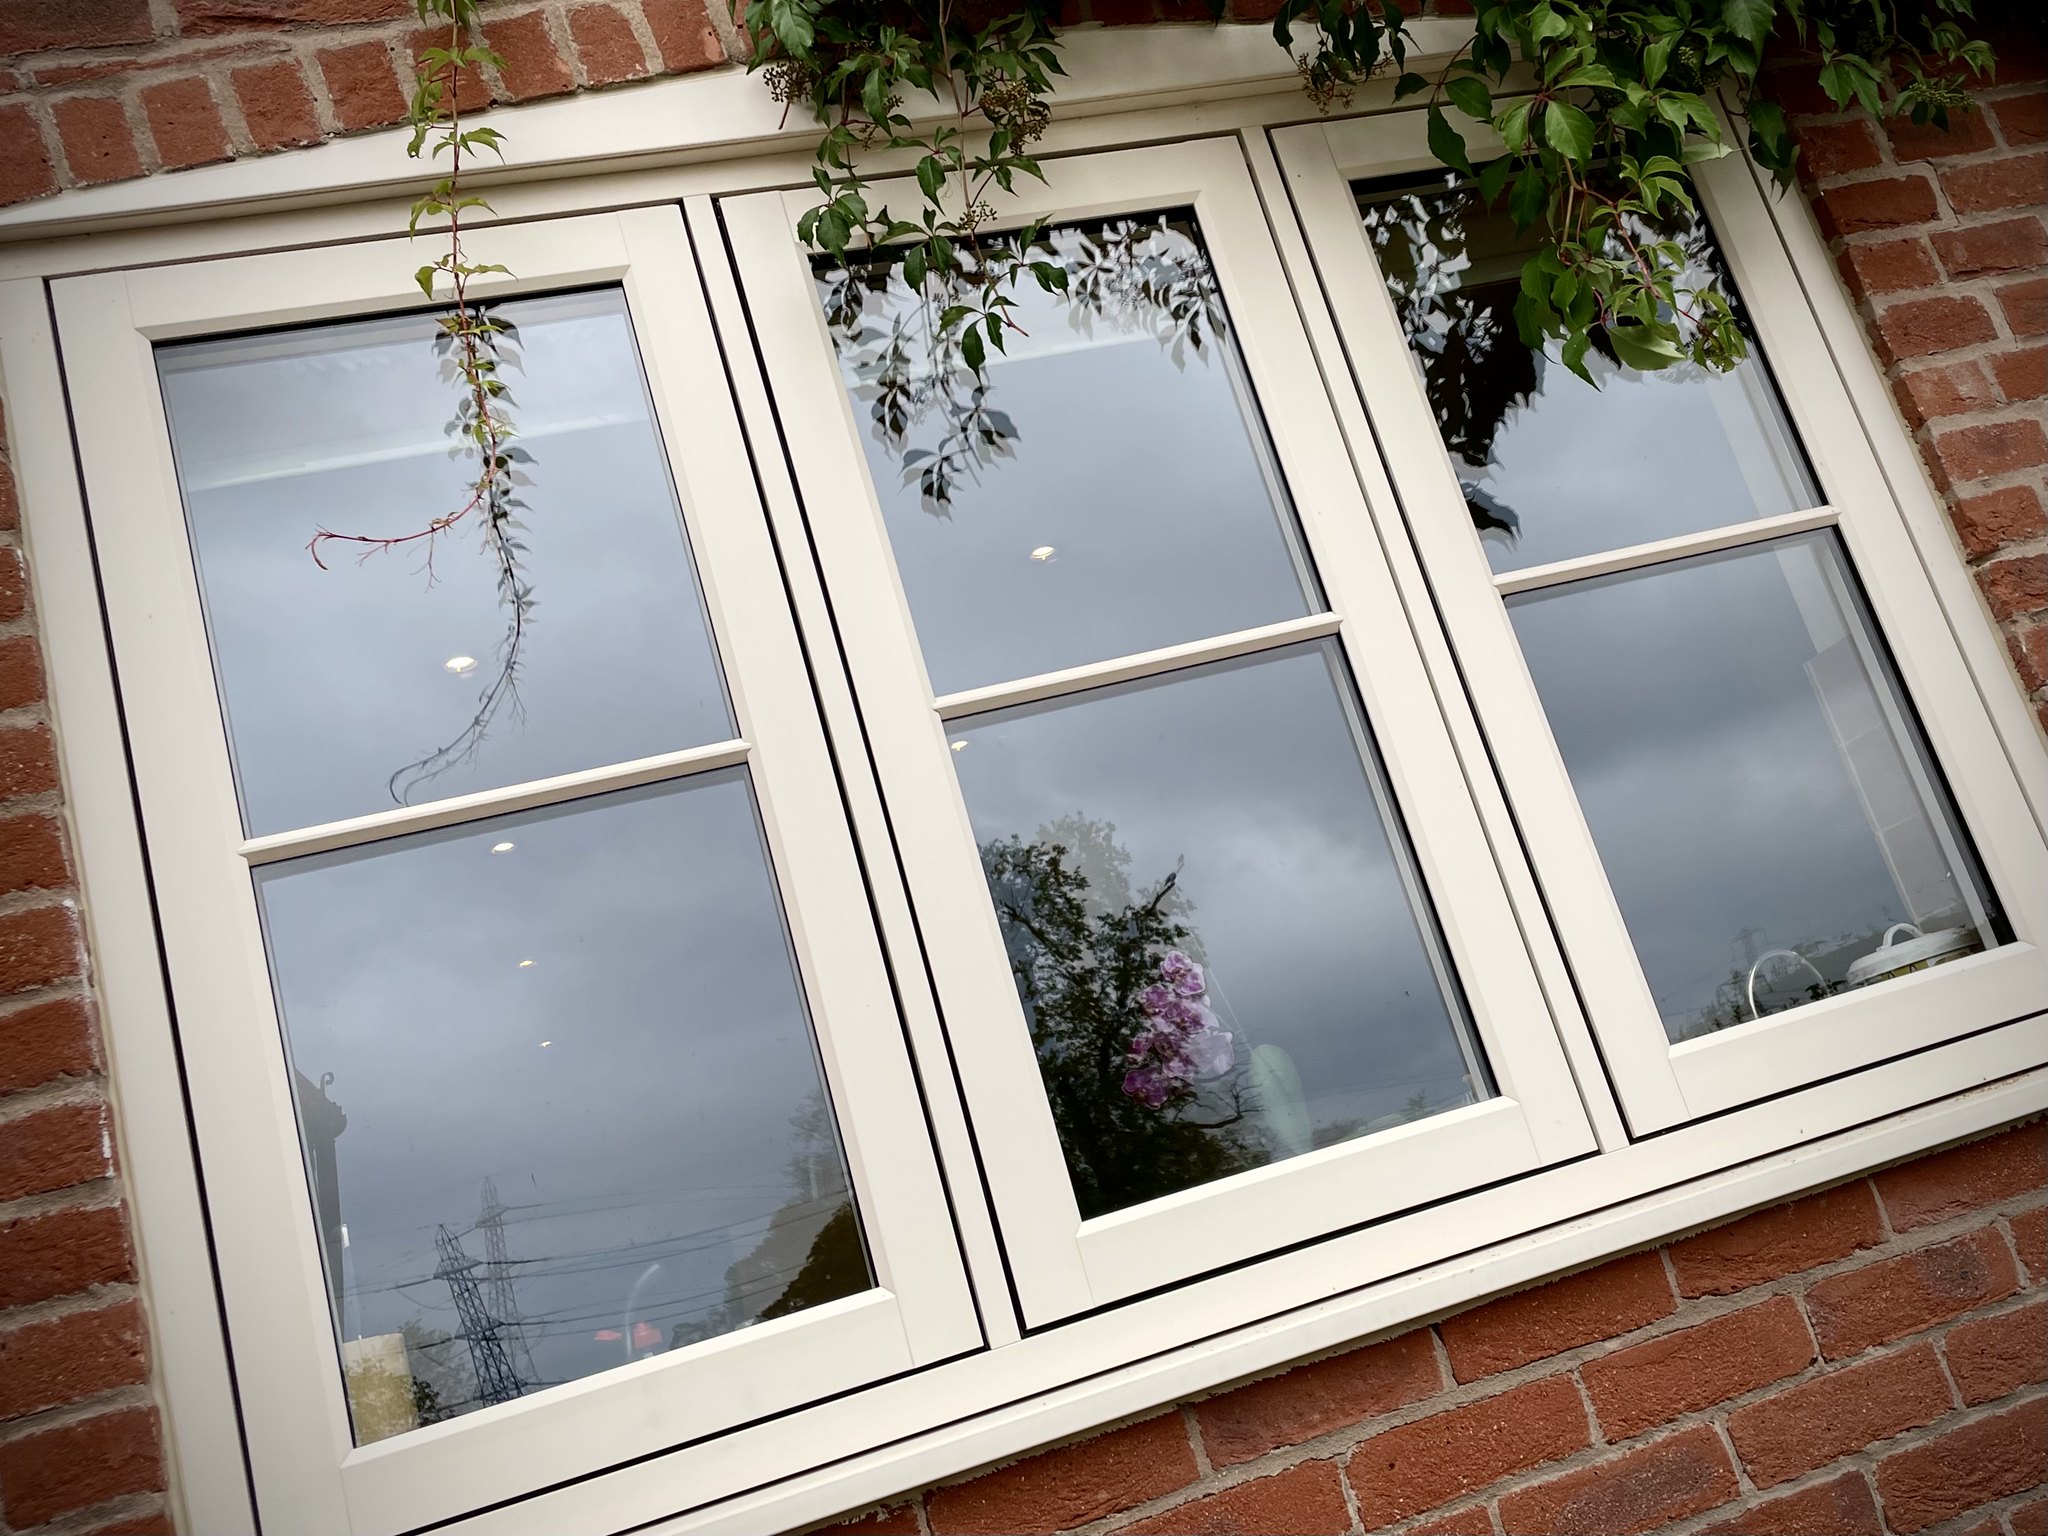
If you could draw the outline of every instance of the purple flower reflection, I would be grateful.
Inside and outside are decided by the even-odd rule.
[[[1128,1053],[1134,1064],[1123,1079],[1123,1092],[1156,1110],[1172,1095],[1194,1081],[1222,1076],[1235,1065],[1233,1036],[1223,1028],[1204,1000],[1206,978],[1202,967],[1176,948],[1159,963],[1161,980],[1142,989],[1138,999],[1147,1024],[1132,1038]]]

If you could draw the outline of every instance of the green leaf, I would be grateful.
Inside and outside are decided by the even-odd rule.
[[[970,327],[962,333],[960,347],[962,358],[969,369],[980,372],[983,367],[985,355],[981,332],[977,329]]]
[[[1563,343],[1561,357],[1566,367],[1584,381],[1597,387],[1597,383],[1587,369],[1584,360],[1590,344],[1590,334],[1582,329],[1569,334]]]
[[[1594,135],[1593,122],[1583,110],[1567,102],[1553,100],[1544,108],[1543,131],[1546,142],[1566,158],[1576,163],[1586,163],[1591,157]]]
[[[1492,105],[1490,94],[1482,81],[1468,76],[1462,76],[1445,83],[1445,93],[1465,116],[1484,122],[1491,121]]]
[[[1525,146],[1528,136],[1528,119],[1532,104],[1527,99],[1514,102],[1501,113],[1495,124],[1495,130],[1507,147],[1513,151],[1519,151]]]
[[[921,191],[928,202],[938,202],[946,179],[946,169],[936,157],[927,155],[918,162],[915,175]]]
[[[1656,371],[1684,359],[1685,353],[1678,344],[1675,330],[1668,322],[1642,323],[1619,322],[1607,330],[1608,341],[1621,362],[1640,371]]]
[[[1772,0],[1723,0],[1723,20],[1728,29],[1760,48],[1768,37],[1776,8]]]
[[[1394,99],[1398,101],[1428,88],[1429,82],[1425,76],[1411,72],[1404,72],[1397,78],[1394,90]]]
[[[1471,176],[1475,174],[1463,138],[1449,123],[1440,108],[1431,105],[1427,115],[1427,140],[1430,151],[1440,162]]]
[[[431,264],[422,266],[415,272],[415,280],[425,296],[432,299],[435,276],[438,270],[437,266]]]
[[[1478,182],[1482,202],[1489,206],[1497,202],[1515,168],[1515,162],[1505,157],[1491,161],[1481,169]]]
[[[1549,200],[1549,188],[1543,176],[1535,169],[1525,167],[1515,178],[1509,201],[1510,212],[1518,229],[1527,229],[1542,213]]]
[[[1661,35],[1644,50],[1643,61],[1643,80],[1646,85],[1653,87],[1661,80],[1667,68],[1670,55],[1681,34],[1674,32]]]

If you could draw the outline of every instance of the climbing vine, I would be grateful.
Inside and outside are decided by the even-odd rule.
[[[1727,369],[1747,350],[1731,303],[1670,232],[1693,208],[1686,167],[1730,151],[1711,101],[1725,89],[1753,155],[1784,185],[1797,156],[1782,109],[1763,92],[1765,45],[1809,58],[1833,103],[1943,125],[1994,63],[1989,44],[1968,34],[1972,0],[1478,0],[1472,37],[1444,67],[1428,75],[1408,70],[1408,20],[1393,0],[1286,0],[1272,24],[1318,110],[1339,108],[1370,77],[1391,69],[1396,99],[1424,94],[1433,155],[1538,237],[1523,272],[1516,322],[1528,344],[1557,343],[1564,363],[1590,380],[1584,357],[1595,345],[1634,367],[1654,370],[1682,360]],[[997,243],[980,234],[997,210],[989,198],[1042,171],[1028,149],[1047,127],[1053,80],[1061,71],[1050,0],[995,17],[965,0],[749,0],[741,20],[775,99],[810,111],[824,127],[813,171],[823,201],[804,217],[799,233],[815,250],[844,262],[866,247],[901,246],[903,281],[920,293],[935,276],[946,290],[934,323],[974,374],[1015,325],[1015,286],[1028,276],[1050,292],[1065,287],[1065,269],[1036,255],[1036,227]],[[865,162],[885,152],[913,164],[917,207],[878,204]],[[1474,154],[1473,131],[1498,139],[1498,151]]]

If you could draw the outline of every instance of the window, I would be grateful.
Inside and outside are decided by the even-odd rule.
[[[930,345],[890,266],[815,271],[792,254],[803,195],[766,194],[725,205],[736,261],[876,748],[1026,1321],[1044,1323],[1592,1148],[1592,1138],[1371,527],[1240,154],[1225,140],[1080,158],[1004,212],[1049,222],[1042,254],[1067,266],[1067,294],[1030,299],[1021,336],[978,386]]]
[[[1522,237],[1436,168],[1416,113],[1223,133],[1207,106],[1077,126],[982,234],[1066,271],[1062,293],[1022,289],[1017,327],[980,377],[939,340],[891,253],[814,262],[795,230],[816,197],[775,157],[506,186],[507,221],[477,230],[487,304],[516,337],[522,543],[507,569],[469,523],[409,539],[467,496],[425,305],[388,239],[318,246],[262,228],[243,255],[77,264],[50,282],[136,802],[160,933],[101,934],[167,978],[258,1503],[266,1525],[322,1536],[632,1530],[726,1499],[729,1528],[782,1528],[747,1499],[780,1488],[806,1524],[849,1503],[809,1492],[890,1464],[923,1483],[1095,1423],[1413,1318],[1645,1240],[1656,1202],[1694,1222],[1794,1193],[1765,1162],[1943,1098],[2042,1065],[2048,853],[2018,781],[2041,770],[1996,734],[1755,183],[1739,160],[1698,166],[1702,213],[1665,231],[1735,295],[1755,346],[1735,371],[1638,373],[1596,351],[1593,389],[1514,332]],[[1293,95],[1234,102],[1235,122],[1298,120]]]
[[[1831,367],[1748,168],[1736,156],[1695,166],[1703,214],[1662,231],[1734,294],[1754,342],[1748,361],[1718,377],[1683,366],[1647,376],[1595,352],[1596,390],[1520,340],[1511,319],[1521,240],[1463,184],[1430,170],[1418,122],[1394,116],[1275,133],[1319,271],[1403,508],[1629,1122],[1638,1133],[1662,1129],[2038,1010],[2048,998],[2037,934],[2048,863]]]
[[[503,302],[535,384],[519,398],[530,533],[509,584],[469,529],[371,555],[305,548],[316,531],[408,533],[461,502],[466,476],[436,431],[433,320],[377,245],[72,280],[58,289],[151,842],[232,1318],[252,1341],[237,1369],[271,1411],[249,1422],[259,1467],[321,1466],[327,1491],[293,1503],[355,1534],[409,1529],[974,1348],[981,1339],[819,725],[697,288],[679,212],[666,208],[503,232],[498,245],[533,296]],[[162,456],[125,452],[139,421],[165,446]],[[306,322],[302,294],[317,288],[328,317]]]

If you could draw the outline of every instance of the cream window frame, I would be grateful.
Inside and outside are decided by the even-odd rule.
[[[732,702],[737,740],[248,840],[243,836],[152,350],[160,341],[427,307],[393,242],[372,242],[63,279],[53,289],[168,963],[257,1488],[266,1517],[311,1536],[392,1536],[976,1350],[984,1342],[822,729],[751,475],[680,209],[672,205],[495,229],[472,236],[473,259],[501,261],[519,275],[479,283],[487,298],[613,282],[623,289]],[[353,1445],[251,875],[255,864],[643,784],[673,782],[740,763],[748,769],[876,1274],[875,1289],[364,1447]]]
[[[1271,136],[1342,346],[1323,362],[1355,378],[1479,718],[1495,745],[1500,774],[1631,1130],[1646,1135],[2048,1009],[2048,848],[1976,689],[1766,205],[1755,169],[1741,153],[1694,166],[1694,180],[1822,491],[1823,506],[1495,576],[1476,535],[1351,192],[1355,182],[1434,168],[1419,112],[1274,129]],[[2016,942],[1861,993],[1845,994],[1676,1046],[1668,1040],[1507,616],[1506,595],[1825,527],[1838,532],[2015,934]],[[1468,132],[1476,159],[1500,151],[1497,138]]]
[[[1225,137],[1050,160],[1044,186],[1021,187],[1001,208],[1003,224],[1193,207],[1328,605],[1325,614],[941,698],[931,690],[806,255],[794,233],[815,192],[758,193],[721,205],[736,268],[805,510],[804,529],[818,551],[893,821],[1026,1326],[1037,1326],[1593,1150],[1595,1140],[1308,347],[1242,151]],[[1326,635],[1339,637],[1500,1094],[1493,1099],[1084,1222],[1074,1198],[947,747],[947,722],[981,710],[1051,697]],[[877,206],[915,192],[883,183],[867,193]]]

